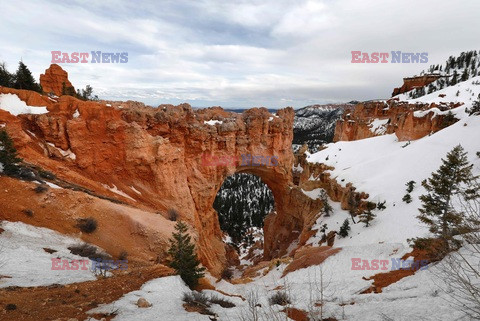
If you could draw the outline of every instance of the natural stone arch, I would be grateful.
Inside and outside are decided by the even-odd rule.
[[[266,108],[253,108],[241,114],[229,112],[217,107],[198,110],[193,110],[187,103],[178,106],[166,105],[153,108],[134,103],[126,103],[124,108],[113,107],[101,102],[81,101],[71,96],[62,96],[56,103],[39,94],[18,90],[0,88],[2,93],[13,92],[30,105],[36,106],[45,105],[50,113],[39,115],[5,116],[11,133],[21,157],[60,175],[71,182],[89,189],[99,195],[107,195],[133,207],[143,209],[152,215],[165,214],[163,225],[171,227],[173,223],[168,221],[166,213],[170,207],[178,210],[181,219],[189,223],[194,229],[199,257],[214,275],[219,275],[226,263],[225,249],[217,216],[212,206],[216,194],[226,177],[236,172],[250,172],[262,178],[274,194],[277,214],[266,218],[265,225],[265,259],[284,254],[289,242],[307,227],[312,213],[318,201],[308,199],[297,186],[292,183],[292,170],[294,159],[292,149],[294,109],[290,108],[279,110],[274,117]],[[136,232],[148,246],[142,248],[131,246],[132,255],[152,262],[164,258],[170,229],[155,228],[156,233],[150,234],[144,226],[147,222],[136,222]],[[242,154],[277,156],[279,165],[265,168],[254,166],[242,167],[237,164],[212,167],[201,166],[203,153],[238,157]],[[38,145],[47,142],[65,151],[69,150],[76,155],[75,159],[64,158],[53,153],[46,154]],[[127,193],[129,197],[122,197],[102,185],[107,184]],[[113,238],[110,244],[101,243],[112,251],[120,249]],[[115,218],[120,214],[110,210],[103,215]],[[35,136],[28,136],[22,128],[30,130]],[[130,186],[140,189],[141,194],[134,192]]]

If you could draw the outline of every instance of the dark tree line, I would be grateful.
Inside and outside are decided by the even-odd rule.
[[[8,87],[17,89],[21,89],[30,90],[42,93],[42,87],[37,83],[28,67],[21,61],[15,73],[10,73],[7,69],[5,63],[0,63],[0,86]]]

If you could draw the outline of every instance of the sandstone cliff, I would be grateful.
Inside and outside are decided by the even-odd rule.
[[[437,131],[451,124],[453,120],[445,114],[438,114],[433,111],[427,111],[435,107],[442,112],[459,106],[461,103],[439,104],[427,104],[399,102],[395,99],[386,101],[376,101],[366,102],[358,104],[352,112],[348,111],[344,113],[342,119],[338,120],[336,125],[335,132],[334,141],[349,141],[367,138],[379,135],[395,133],[400,141],[415,140]]]
[[[412,77],[403,78],[403,83],[402,87],[394,88],[392,95],[392,97],[409,91],[413,89],[423,87],[435,81],[442,77],[438,74],[429,74],[427,75]]]

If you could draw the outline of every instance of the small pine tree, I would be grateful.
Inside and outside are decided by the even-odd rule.
[[[411,195],[407,193],[407,194],[404,195],[402,199],[402,201],[406,202],[408,204],[412,202],[412,200]]]
[[[465,81],[468,80],[469,76],[469,73],[467,68],[465,68],[463,74],[462,72],[461,81]]]
[[[360,217],[359,221],[365,224],[366,228],[367,227],[369,226],[371,221],[376,217],[376,214],[373,213],[373,211],[376,207],[376,204],[372,202],[367,202],[366,209],[361,215],[360,213]]]
[[[35,80],[33,77],[31,72],[25,64],[21,61],[20,60],[19,65],[19,66],[15,74],[14,78],[14,88],[19,89],[31,90],[39,92],[42,92],[41,87]]]
[[[339,235],[344,238],[348,236],[350,230],[349,221],[348,219],[345,219],[342,226],[341,226],[339,231]]]
[[[412,180],[406,183],[407,189],[406,188],[407,193],[411,193],[413,190],[416,183],[416,182]]]
[[[191,241],[191,237],[188,233],[188,226],[183,222],[179,220],[175,226],[176,231],[170,240],[171,245],[168,252],[172,258],[170,265],[180,275],[183,280],[191,289],[198,285],[198,280],[204,276],[205,268],[199,266],[200,264],[195,252],[195,246]]]
[[[386,205],[385,207],[386,201],[382,201],[384,202],[378,202],[377,204],[377,208],[378,210],[382,210],[382,211],[386,209]]]
[[[17,173],[18,167],[17,163],[23,160],[17,157],[17,152],[13,144],[13,141],[5,130],[0,130],[0,168],[0,172],[4,172],[7,175],[13,175]]]
[[[327,193],[323,190],[322,189],[320,197],[322,201],[323,205],[323,209],[322,209],[325,214],[326,217],[329,217],[333,210],[332,206],[329,204],[328,197]]]
[[[423,207],[419,209],[420,213],[417,217],[419,220],[429,226],[429,230],[443,241],[447,251],[449,248],[449,242],[452,238],[454,228],[463,222],[463,215],[455,210],[452,204],[453,197],[460,192],[461,185],[467,183],[475,178],[471,172],[472,166],[468,161],[467,154],[461,145],[457,145],[454,149],[447,154],[446,159],[442,159],[442,164],[438,170],[432,174],[432,176],[422,182],[422,186],[427,190],[427,194],[420,196]]]

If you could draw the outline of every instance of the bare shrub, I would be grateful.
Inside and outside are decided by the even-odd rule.
[[[275,305],[275,304],[284,306],[291,303],[291,301],[286,291],[279,291],[277,292],[269,298],[269,301],[270,305]]]
[[[33,217],[34,213],[31,209],[25,209],[21,211],[23,212],[23,213],[29,217]]]
[[[186,303],[191,304],[195,304],[207,307],[209,307],[212,305],[209,303],[209,299],[208,296],[201,292],[193,291],[189,293],[184,293],[183,300]]]
[[[480,255],[480,183],[477,178],[468,183],[468,185],[458,196],[458,202],[463,214],[463,223],[456,228],[460,232],[463,243],[463,247],[447,256],[442,261],[438,263],[434,271],[438,279],[437,285],[446,293],[449,298],[449,302],[460,311],[473,320],[480,320]]]
[[[119,254],[118,259],[121,260],[126,260],[128,256],[128,252],[127,251],[123,251]]]
[[[177,221],[177,220],[179,216],[179,212],[172,208],[171,207],[168,211],[168,219],[171,221]]]
[[[184,306],[187,311],[196,312],[202,314],[216,317],[216,314],[209,310],[210,304],[208,296],[200,292],[194,291],[188,293],[184,293],[183,300],[185,302]]]
[[[111,256],[102,252],[96,247],[87,243],[81,243],[83,244],[79,244],[72,246],[68,247],[68,248],[72,254],[77,255],[88,258],[93,260],[98,259],[107,260],[111,259]]]
[[[97,228],[97,222],[95,218],[89,217],[90,218],[85,218],[77,219],[77,223],[75,226],[83,232],[86,233],[93,233]]]
[[[210,300],[209,300],[211,304],[217,304],[221,306],[223,308],[231,308],[235,307],[235,304],[232,302],[223,298],[222,298],[215,296],[211,296]]]

